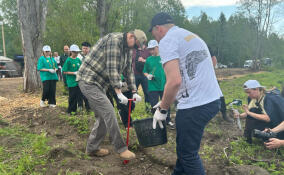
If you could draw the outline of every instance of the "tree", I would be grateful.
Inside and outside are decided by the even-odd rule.
[[[108,16],[110,8],[111,7],[112,1],[108,0],[97,0],[97,23],[99,27],[100,31],[100,37],[103,37],[107,32],[108,34]]]
[[[273,12],[274,7],[275,7],[282,2],[284,1],[282,0],[240,0],[241,6],[240,10],[245,13],[248,18],[252,18],[255,19],[257,28],[256,33],[256,46],[254,58],[255,61],[263,56],[263,44],[262,40],[263,40],[268,37],[271,31],[271,27],[273,23],[274,18],[273,20],[274,15],[272,14]]]
[[[17,0],[0,0],[0,7],[1,11],[0,15],[1,15],[5,22],[4,28],[5,34],[5,38],[6,46],[7,56],[11,58],[16,54],[22,54],[21,37],[20,33],[20,29],[17,11]],[[2,41],[2,35],[0,35],[0,41]],[[2,42],[0,42],[0,48],[2,48]]]
[[[18,14],[21,28],[21,32],[23,49],[25,63],[24,80],[24,92],[33,91],[37,89],[41,86],[40,80],[37,69],[37,59],[41,56],[43,43],[42,42],[43,34],[45,26],[45,22],[47,10],[47,6],[48,0],[18,0]]]

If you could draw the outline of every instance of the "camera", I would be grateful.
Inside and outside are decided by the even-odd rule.
[[[253,136],[257,138],[261,138],[264,142],[268,142],[270,138],[275,138],[277,137],[277,133],[271,132],[272,131],[266,132],[255,129],[253,131]]]

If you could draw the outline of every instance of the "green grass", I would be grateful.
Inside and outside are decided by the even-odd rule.
[[[8,138],[9,142],[1,144],[0,149],[0,175],[14,175],[31,174],[35,175],[37,174],[41,174],[44,169],[39,172],[36,171],[35,167],[39,165],[45,165],[47,162],[47,154],[50,148],[47,144],[48,139],[45,132],[40,135],[32,134],[28,132],[28,131],[21,127],[5,127],[0,129],[0,136],[3,140],[3,138]]]
[[[220,83],[220,86],[225,97],[226,101],[226,103],[232,102],[234,98],[235,99],[241,99],[243,103],[243,104],[247,104],[247,96],[243,90],[243,85],[247,80],[252,79],[258,80],[260,83],[262,85],[269,89],[275,86],[276,87],[280,90],[281,90],[284,83],[284,78],[283,80],[284,74],[284,70],[275,70],[271,72],[267,72],[256,74],[252,74],[239,78],[231,80],[225,80]]]
[[[256,139],[254,139],[254,144],[248,144],[242,137],[240,140],[231,142],[230,144],[229,151],[229,156],[228,156],[230,164],[248,165],[252,165],[259,166],[269,171],[271,174],[276,175],[284,174],[284,165],[283,160],[284,148],[271,150],[266,149],[263,145],[263,141]]]
[[[276,150],[269,150],[265,148],[262,141],[255,139],[253,144],[251,145],[245,142],[243,138],[239,138],[239,140],[231,142],[228,151],[230,156],[228,156],[230,164],[249,165],[254,165],[259,166],[269,171],[273,175],[277,175],[284,174],[284,164],[283,162],[284,148]],[[247,104],[247,96],[244,92],[242,87],[245,81],[252,79],[259,80],[260,84],[264,86],[268,89],[272,88],[274,86],[281,90],[284,82],[284,70],[271,70],[270,72],[266,72],[257,74],[253,74],[231,80],[226,80],[221,82],[220,86],[225,97],[227,103],[231,102],[234,99],[242,99],[243,104]],[[211,131],[209,124],[207,131]],[[241,110],[242,111],[241,107],[237,107]],[[279,151],[281,154],[283,155],[279,155]]]
[[[69,125],[74,126],[77,130],[79,134],[86,134],[90,132],[90,129],[89,124],[91,121],[92,116],[93,112],[92,111],[91,115],[88,114],[84,111],[83,111],[78,115],[70,115],[68,114],[64,115],[60,115],[60,118],[62,118],[68,121]]]

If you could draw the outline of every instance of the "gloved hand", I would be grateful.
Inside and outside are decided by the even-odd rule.
[[[47,70],[51,73],[55,73],[55,70],[53,69],[49,69]]]
[[[121,93],[117,94],[117,96],[120,101],[120,103],[125,104],[123,105],[127,105],[128,101],[128,98],[126,97]]]
[[[148,74],[147,77],[148,80],[152,80],[153,79],[153,75],[152,74]]]
[[[140,102],[142,100],[141,96],[140,96],[136,93],[133,94],[134,103]]]
[[[154,109],[158,108],[160,106],[161,102],[160,100],[155,106],[153,106]]]
[[[164,120],[166,120],[167,116],[167,112],[166,114],[162,114],[158,108],[155,112],[153,119],[153,129],[157,129],[156,128],[157,121],[161,129],[164,128],[162,122]]]
[[[77,75],[77,71],[72,73],[75,75]]]

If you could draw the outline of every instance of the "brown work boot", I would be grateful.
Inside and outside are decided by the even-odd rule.
[[[134,159],[136,157],[134,153],[128,150],[125,151],[121,153],[120,152],[120,157],[124,159],[129,160]]]
[[[85,151],[87,152],[85,153],[89,156],[92,156],[103,157],[109,154],[109,151],[106,149],[102,149],[102,148],[96,151],[90,152]]]

